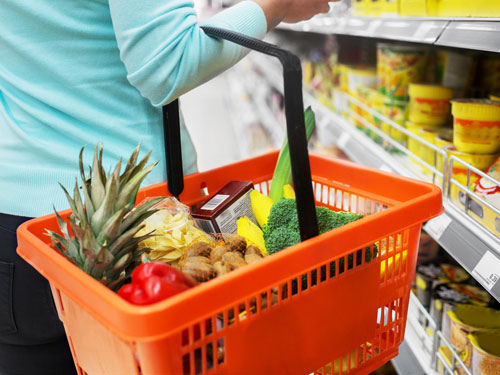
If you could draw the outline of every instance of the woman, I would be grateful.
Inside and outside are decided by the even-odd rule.
[[[192,1],[182,0],[1,0],[0,5],[0,207],[0,375],[76,374],[62,325],[58,318],[46,280],[16,254],[16,227],[29,218],[52,213],[54,204],[58,211],[68,206],[58,183],[71,187],[78,173],[77,156],[81,147],[87,145],[85,160],[91,160],[92,146],[101,141],[105,148],[104,165],[113,166],[120,157],[126,158],[140,140],[143,150],[153,150],[152,160],[164,160],[161,106],[210,79],[234,64],[244,55],[245,51],[234,44],[210,38],[199,28]],[[329,9],[327,0],[256,0],[242,2],[214,16],[208,24],[259,38],[282,21],[293,22],[305,19]],[[196,153],[184,125],[182,131],[184,173],[196,172]],[[151,184],[165,180],[164,168],[156,167],[144,184]]]

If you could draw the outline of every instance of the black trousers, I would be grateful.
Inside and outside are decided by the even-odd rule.
[[[30,218],[0,214],[0,375],[75,375],[76,371],[62,324],[58,317],[47,280],[41,276],[38,272],[20,257],[16,253],[17,242],[16,233],[17,226]]]

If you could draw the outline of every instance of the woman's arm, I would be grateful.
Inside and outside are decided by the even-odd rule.
[[[246,53],[244,49],[232,43],[221,41],[207,36],[198,25],[192,0],[109,0],[111,15],[121,58],[126,67],[128,74],[127,78],[138,90],[156,106],[164,105],[197,86],[209,80],[236,63]],[[262,38],[268,29],[283,20],[292,20],[300,19],[300,11],[307,18],[328,8],[320,8],[318,4],[327,4],[327,0],[258,0],[256,1],[244,1],[212,17],[207,24],[235,31],[257,38]]]

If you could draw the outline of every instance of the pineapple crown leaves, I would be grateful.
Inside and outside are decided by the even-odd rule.
[[[124,171],[120,174],[122,163],[121,159],[111,173],[106,174],[102,165],[103,146],[95,146],[93,163],[87,178],[83,165],[83,147],[80,152],[79,161],[80,176],[82,183],[80,190],[76,179],[72,197],[65,187],[61,185],[70,206],[72,213],[66,222],[54,209],[61,234],[46,229],[55,248],[66,256],[80,268],[108,286],[117,285],[126,277],[126,270],[135,262],[139,260],[140,256],[146,249],[140,248],[140,243],[154,234],[152,232],[136,237],[137,233],[144,228],[143,221],[156,212],[152,207],[164,198],[160,197],[148,201],[133,210],[138,190],[145,178],[158,162],[147,165],[151,152],[138,162],[140,143],[134,150],[128,160]]]

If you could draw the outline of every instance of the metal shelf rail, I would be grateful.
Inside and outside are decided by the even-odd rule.
[[[454,157],[448,158],[442,150],[405,129],[390,119],[374,111],[353,97],[346,95],[346,100],[354,103],[377,117],[394,131],[398,131],[434,152],[434,165],[428,163],[418,156],[411,153],[408,149],[352,110],[346,109],[347,113],[363,124],[371,133],[382,139],[385,144],[399,151],[399,155],[392,154],[385,148],[354,126],[347,118],[318,102],[312,95],[305,91],[304,100],[306,105],[311,105],[319,119],[318,125],[328,124],[324,131],[331,132],[332,137],[337,139],[337,144],[353,161],[379,169],[410,177],[433,182],[443,187],[445,214],[426,223],[424,229],[484,287],[500,302],[500,238],[491,232],[475,219],[470,209],[470,202],[474,202],[483,208],[499,214],[499,210],[487,203],[479,196],[457,181],[452,173],[447,173],[453,163],[461,163],[468,171],[469,175],[474,172],[500,187],[500,183],[463,161]],[[279,67],[264,58],[250,54],[254,66],[266,79],[268,83],[272,85],[278,90],[282,90]],[[466,202],[462,205],[450,196],[452,186]],[[444,160],[442,169],[437,167],[436,162],[438,154]],[[431,171],[432,175],[426,175],[421,172],[422,169]]]
[[[311,32],[323,34],[339,34],[413,42],[494,52],[500,52],[500,39],[498,35],[500,28],[500,19],[457,19],[414,17],[372,17],[343,15],[339,16],[330,14],[325,16],[318,16],[306,21],[294,24],[283,23],[277,27],[283,30],[289,30],[301,32]]]

